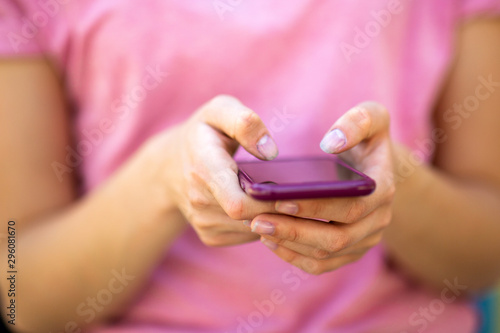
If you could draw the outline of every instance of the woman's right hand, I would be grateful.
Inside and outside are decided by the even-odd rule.
[[[278,149],[269,132],[259,116],[232,96],[220,95],[200,107],[187,121],[167,132],[161,133],[151,140],[156,156],[167,156],[166,162],[159,168],[161,180],[167,191],[167,196],[177,206],[194,229],[203,243],[210,246],[223,246],[239,244],[259,239],[259,235],[251,232],[242,222],[263,213],[275,213],[274,202],[255,201],[241,190],[237,176],[238,168],[232,157],[239,145],[243,146],[249,153],[262,160],[272,160],[278,155]]]

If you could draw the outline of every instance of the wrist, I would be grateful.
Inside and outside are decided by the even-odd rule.
[[[135,207],[141,212],[141,216],[137,219],[143,228],[155,230],[165,230],[168,234],[176,233],[187,225],[184,219],[171,195],[170,184],[165,179],[164,175],[166,169],[170,168],[169,163],[165,163],[165,156],[172,156],[167,144],[159,144],[158,139],[155,137],[146,142],[127,163],[120,178],[123,185],[122,188],[125,192],[132,194],[132,199],[130,203],[130,207]]]

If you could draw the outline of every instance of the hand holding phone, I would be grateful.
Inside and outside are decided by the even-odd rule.
[[[320,147],[328,154],[318,158],[302,158],[294,162],[292,167],[287,167],[287,162],[275,161],[273,166],[267,162],[248,165],[240,162],[240,179],[245,191],[255,197],[269,200],[285,198],[276,202],[270,201],[260,201],[264,203],[273,203],[277,213],[272,212],[258,215],[251,221],[250,229],[261,236],[261,241],[279,257],[312,274],[319,274],[337,269],[359,259],[368,251],[381,241],[383,230],[390,224],[393,209],[392,204],[395,188],[393,177],[394,149],[389,130],[389,113],[382,105],[372,102],[366,102],[348,111],[334,123],[321,142]],[[377,189],[369,196],[359,196],[343,197],[347,195],[364,195],[374,190],[375,182],[362,173],[353,169],[332,155],[339,154],[369,173],[377,182]],[[320,198],[340,195],[341,197],[312,200],[286,200],[290,198]]]

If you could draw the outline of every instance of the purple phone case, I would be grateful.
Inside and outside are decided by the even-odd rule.
[[[238,162],[239,171],[238,176],[241,188],[249,195],[256,199],[263,200],[276,200],[305,199],[335,197],[348,197],[368,195],[374,191],[376,186],[375,181],[359,171],[351,167],[334,155],[326,157],[318,157],[294,159],[280,159],[272,161],[264,161]],[[357,179],[342,180],[334,179],[339,172]],[[298,173],[305,180],[294,182]],[[285,180],[285,183],[272,183],[278,179]],[[325,178],[331,179],[325,181]]]

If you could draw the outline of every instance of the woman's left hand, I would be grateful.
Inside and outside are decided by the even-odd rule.
[[[383,230],[390,224],[392,211],[392,202],[395,191],[393,172],[393,148],[389,133],[389,114],[383,106],[372,102],[365,102],[347,112],[334,124],[321,142],[321,147],[325,152],[338,154],[350,164],[376,181],[376,190],[370,195],[361,197],[316,199],[312,200],[276,201],[276,210],[284,214],[262,214],[254,218],[250,226],[253,231],[261,235],[261,241],[282,259],[311,274],[319,274],[334,270],[359,259],[371,248],[381,242]],[[332,221],[328,223],[313,219]]]

